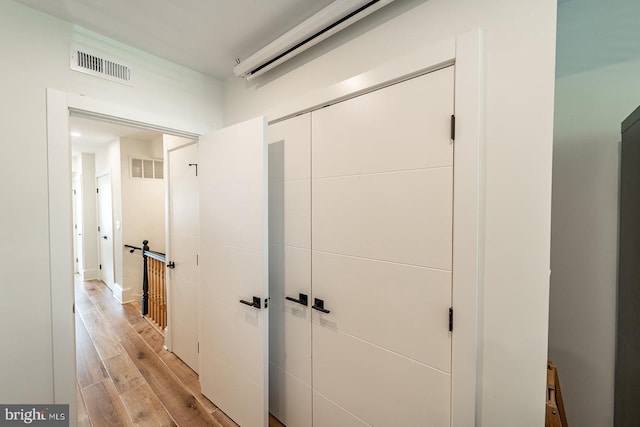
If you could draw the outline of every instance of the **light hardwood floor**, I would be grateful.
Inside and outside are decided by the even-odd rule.
[[[183,426],[187,427],[208,426],[228,427],[237,425],[201,393],[197,374],[172,353],[163,349],[163,336],[151,323],[141,316],[138,309],[132,304],[121,305],[113,297],[109,289],[100,281],[82,281],[76,278],[76,336],[78,403],[79,427],[126,426]],[[274,418],[270,417],[270,427],[285,427]]]

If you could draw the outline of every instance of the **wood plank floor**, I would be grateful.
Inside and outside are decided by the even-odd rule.
[[[132,304],[121,305],[113,297],[109,289],[100,281],[81,281],[76,277],[75,285],[76,297],[76,337],[78,404],[79,427],[126,426],[182,426],[189,427],[206,426],[229,427],[237,425],[201,393],[197,374],[172,353],[163,349],[163,336],[153,325],[140,315],[139,310]],[[269,427],[285,427],[274,418],[270,417]]]

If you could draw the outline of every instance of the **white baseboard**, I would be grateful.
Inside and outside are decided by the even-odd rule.
[[[168,351],[172,351],[172,338],[171,329],[167,326],[164,331],[164,345],[163,347]]]
[[[113,290],[113,295],[116,300],[122,304],[125,304],[134,301],[135,297],[132,293],[132,288],[123,288],[119,283],[114,283]]]
[[[85,281],[99,279],[100,277],[100,271],[97,269],[86,269],[80,271],[81,280]]]

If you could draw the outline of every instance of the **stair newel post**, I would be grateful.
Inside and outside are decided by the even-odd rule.
[[[148,292],[149,288],[148,265],[148,258],[147,253],[150,249],[148,245],[148,240],[144,240],[142,248],[143,262],[143,275],[142,298],[141,304],[142,310],[142,315],[144,316],[148,314]]]

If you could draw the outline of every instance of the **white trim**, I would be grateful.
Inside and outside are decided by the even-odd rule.
[[[49,242],[50,278],[51,284],[51,307],[54,403],[59,404],[69,404],[70,425],[77,425],[76,394],[75,322],[74,309],[73,244],[71,157],[67,106],[67,93],[47,88],[46,96],[47,110],[47,152],[48,174]]]
[[[453,282],[452,304],[454,308],[454,328],[452,337],[451,427],[466,427],[476,425],[479,390],[480,321],[479,310],[481,298],[480,269],[483,248],[480,227],[484,202],[483,165],[484,91],[483,68],[483,33],[479,29],[431,45],[420,51],[409,54],[377,68],[337,83],[303,95],[293,101],[272,110],[268,116],[271,124],[423,74],[455,64],[455,91],[454,100],[456,120],[456,134],[454,156]]]
[[[452,38],[434,43],[419,51],[398,58],[382,66],[361,74],[352,77],[335,84],[307,93],[295,99],[268,112],[269,124],[271,124],[351,98],[432,71],[452,65],[455,63],[456,40]]]
[[[100,273],[98,269],[87,269],[81,271],[81,280],[83,281],[94,280],[99,279],[100,275]]]
[[[118,283],[114,283],[114,287],[112,291],[112,295],[118,302],[122,304],[126,304],[137,300],[136,295],[134,295],[131,288],[124,288]]]
[[[140,110],[125,106],[121,103],[116,103],[78,94],[68,93],[68,109],[73,116],[111,122],[123,125],[158,131],[158,132],[191,138],[197,138],[210,130],[176,118],[172,116],[159,117],[158,115],[151,112]]]
[[[54,403],[70,405],[70,425],[74,427],[77,423],[76,393],[75,322],[73,311],[74,296],[73,281],[72,211],[71,148],[69,137],[69,118],[72,110],[75,115],[103,120],[108,119],[123,124],[156,129],[161,129],[165,133],[181,136],[197,137],[210,129],[177,120],[171,116],[164,116],[137,110],[114,103],[48,88],[46,101],[47,109],[47,151],[49,204],[49,236],[53,365],[54,381]]]
[[[456,42],[456,57],[454,109],[456,117],[456,135],[454,147],[454,211],[453,234],[453,287],[452,302],[454,309],[454,332],[452,336],[452,427],[475,425],[478,408],[479,384],[480,327],[479,311],[481,296],[480,262],[483,250],[480,228],[484,198],[484,180],[483,176],[484,160],[481,154],[483,149],[483,129],[484,125],[483,34],[480,30],[458,36]]]

